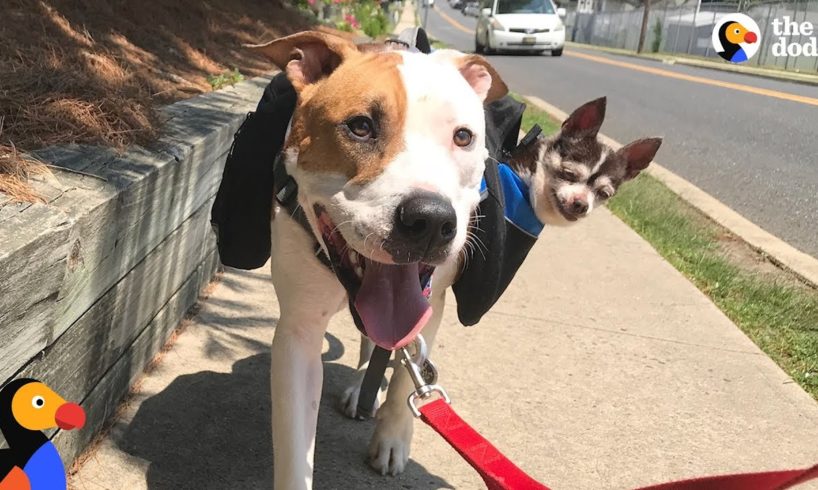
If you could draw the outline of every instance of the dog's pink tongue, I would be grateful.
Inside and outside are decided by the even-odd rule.
[[[389,350],[401,348],[411,342],[429,320],[432,310],[421,289],[418,273],[418,264],[396,265],[389,265],[367,261],[363,279],[355,299],[355,307],[369,338],[378,345]]]

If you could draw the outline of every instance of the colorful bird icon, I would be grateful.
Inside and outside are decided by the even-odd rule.
[[[0,391],[0,430],[10,448],[0,450],[0,490],[62,490],[66,488],[66,477],[64,465],[56,448],[42,431],[58,427],[64,430],[81,429],[85,423],[85,412],[78,404],[67,402],[46,385],[34,379],[17,379],[6,384]]]
[[[748,60],[747,52],[741,47],[741,43],[752,44],[758,41],[758,37],[756,33],[749,30],[739,22],[731,21],[727,21],[720,27],[718,36],[722,46],[723,50],[717,53],[726,60],[736,63],[744,62]]]

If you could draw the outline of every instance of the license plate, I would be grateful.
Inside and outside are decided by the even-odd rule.
[[[524,36],[522,40],[523,44],[535,44],[536,42],[536,37],[534,36]]]

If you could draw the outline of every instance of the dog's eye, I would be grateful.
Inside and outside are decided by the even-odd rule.
[[[566,181],[571,182],[576,182],[578,179],[578,175],[575,171],[565,168],[563,168],[560,173],[561,178]]]
[[[453,138],[454,143],[459,147],[465,147],[470,145],[473,139],[473,133],[469,130],[465,128],[460,128],[455,131]]]
[[[605,187],[601,188],[596,191],[598,196],[603,200],[609,199],[612,195],[612,191],[609,188]]]
[[[346,125],[353,137],[360,140],[365,141],[374,137],[374,123],[369,117],[363,116],[357,116],[347,121]]]

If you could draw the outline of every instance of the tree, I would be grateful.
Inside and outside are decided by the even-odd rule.
[[[638,43],[637,52],[642,53],[644,48],[650,11],[651,0],[644,0],[644,7],[639,39]]]

